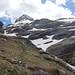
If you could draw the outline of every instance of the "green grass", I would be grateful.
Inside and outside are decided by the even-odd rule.
[[[31,48],[33,47],[26,47],[22,45],[19,41],[20,40],[25,40],[27,44],[34,46],[31,42],[30,43],[28,39],[20,38],[15,38],[17,37],[13,38],[11,36],[11,39],[9,39],[6,41],[0,40],[0,50],[6,50],[4,51],[6,52],[2,52],[0,51],[0,55],[6,56],[5,57],[10,59],[11,60],[12,59],[21,60],[24,65],[18,66],[17,66],[13,64],[8,61],[6,61],[1,58],[0,59],[0,69],[1,67],[0,71],[0,75],[5,75],[3,74],[8,75],[35,75],[33,71],[32,72],[32,68],[34,70],[39,70],[37,69],[45,71],[52,74],[53,75],[75,75],[75,74],[74,74],[71,72],[62,67],[58,64],[57,64],[54,62],[49,61],[35,56],[34,54],[36,54],[41,57],[43,56],[41,55],[40,55],[37,49],[35,48],[37,47]],[[29,67],[22,67],[25,66],[26,63],[28,66]],[[16,57],[18,58],[15,58]]]

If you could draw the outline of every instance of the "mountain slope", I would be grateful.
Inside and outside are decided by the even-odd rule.
[[[5,74],[5,75],[75,75],[73,72],[75,71],[75,70],[70,67],[70,66],[67,65],[66,66],[64,66],[63,67],[61,66],[62,64],[59,65],[59,63],[58,62],[56,63],[55,61],[52,60],[48,60],[53,58],[55,60],[53,57],[55,57],[50,55],[48,53],[40,51],[36,48],[36,46],[33,45],[29,40],[21,37],[8,37],[3,35],[0,35],[0,75],[4,75]],[[49,59],[46,59],[46,58],[49,58]],[[50,57],[52,57],[52,58],[50,58]],[[49,56],[49,57],[46,57]],[[64,68],[64,67],[66,67]],[[65,68],[67,68],[65,69]],[[40,53],[39,53],[40,52]],[[46,55],[45,54],[46,54]],[[48,55],[47,54],[48,54]],[[62,62],[62,61],[61,61]],[[57,63],[58,63],[58,64]],[[64,63],[63,63],[64,64]],[[72,71],[72,72],[71,72]]]
[[[51,20],[43,18],[44,19],[34,20],[30,21],[30,18],[32,17],[30,17],[25,14],[26,15],[23,15],[19,18],[17,19],[16,23],[5,26],[4,29],[5,29],[7,34],[11,34],[15,36],[20,36],[28,38],[38,47],[41,48],[46,51],[46,50],[48,47],[61,41],[65,38],[68,38],[72,36],[75,36],[75,21],[74,23],[75,19],[73,18],[65,18],[64,20],[64,18],[57,20]],[[41,42],[36,43],[36,41],[40,40],[41,38]],[[71,22],[68,21],[72,20],[71,21]]]
[[[42,48],[45,52],[48,47],[48,50],[47,50],[50,54],[50,52],[66,61],[67,62],[73,65],[75,65],[75,57],[74,59],[75,55],[74,57],[75,51],[74,47],[75,45],[73,41],[75,40],[72,38],[71,39],[71,41],[68,40],[68,38],[72,37],[74,37],[75,35],[75,19],[73,18],[65,18],[64,20],[64,18],[57,20],[50,20],[45,18],[41,19],[38,19],[33,21],[29,21],[28,17],[26,20],[25,16],[26,18],[26,15],[22,15],[24,16],[24,18],[21,16],[16,23],[8,25],[4,27],[5,31],[5,34],[4,35],[19,36],[26,38],[29,38],[32,42],[34,44],[39,48]],[[24,42],[20,42],[23,44],[24,44]],[[67,43],[68,41],[70,42],[68,43]],[[52,49],[52,50],[49,49],[53,48]],[[65,39],[66,37],[66,41]],[[64,40],[64,44],[63,42]],[[59,43],[60,42],[62,43]]]
[[[75,67],[75,60],[74,62],[75,58],[75,37],[71,37],[67,39],[65,39],[62,41],[54,45],[49,47],[46,51],[52,54],[57,56],[58,57],[59,57],[68,63],[74,65]]]
[[[66,24],[65,23],[56,21],[54,21],[47,19],[39,19],[41,20],[36,20],[30,23],[24,23],[25,21],[22,23],[19,22],[5,26],[4,29],[6,30],[7,34],[15,34],[17,36],[21,36],[26,37],[32,40],[40,39],[41,38],[45,40],[50,38],[46,37],[49,36],[49,37],[56,34],[62,30],[64,33],[64,29],[60,29],[60,25],[62,24]],[[39,42],[39,46],[42,48],[40,44]],[[48,42],[47,40],[45,43]],[[66,29],[65,31],[67,31]],[[54,40],[50,40],[52,41]],[[53,43],[55,42],[51,42]],[[43,40],[42,39],[42,41],[43,41]],[[34,44],[35,44],[35,43],[34,42]],[[37,45],[36,44],[36,46],[37,46]],[[45,48],[45,50],[46,50],[46,49]]]

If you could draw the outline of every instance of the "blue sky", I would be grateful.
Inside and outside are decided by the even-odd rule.
[[[73,14],[75,13],[75,3],[73,2],[72,1],[73,0],[71,0],[67,2],[66,1],[66,5],[60,5],[63,6],[65,8],[67,8],[72,11],[72,15]]]
[[[42,3],[45,4],[45,1],[47,0],[41,0]]]
[[[44,18],[53,19],[64,18],[75,17],[75,0],[4,0],[6,1],[2,0],[1,0],[0,5],[0,21],[1,21],[5,24],[3,25],[7,25],[13,23],[14,23],[15,19],[19,17],[24,14],[26,14],[34,18],[35,19],[39,19]]]

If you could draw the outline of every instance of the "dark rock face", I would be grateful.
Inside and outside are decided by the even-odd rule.
[[[55,55],[60,58],[61,58],[68,63],[75,66],[75,38],[71,38],[73,37],[66,39],[59,43],[52,46],[47,49],[47,53],[48,52],[52,54]]]
[[[75,36],[75,29],[74,31],[75,27],[75,22],[66,22],[55,20],[50,20],[45,18],[41,19],[37,20],[39,19],[35,20],[29,16],[25,14],[23,15],[17,19],[16,19],[15,23],[18,23],[15,25],[16,24],[9,25],[8,24],[5,28],[8,34],[9,33],[16,33],[18,37],[19,36],[24,36],[29,35],[29,39],[33,40],[36,39],[40,38],[47,39],[46,36],[48,35],[49,36],[54,35],[53,38],[54,39],[55,39],[59,40],[64,38],[68,38],[72,36]],[[30,23],[20,23],[20,21],[27,21],[25,20],[33,21]],[[63,19],[59,19],[59,20],[68,19],[66,18],[61,18]],[[34,27],[36,30],[33,30]],[[71,19],[70,17],[69,19]],[[40,30],[37,30],[38,29]],[[42,30],[43,29],[45,30]]]
[[[0,20],[0,28],[2,28],[3,24]]]
[[[57,63],[70,71],[74,71],[75,72],[66,62],[59,58],[54,55],[51,54],[53,53],[45,52],[42,50],[39,51],[39,52],[43,57],[45,59],[49,61],[52,61]],[[60,74],[57,70],[55,74],[56,75],[60,75]]]
[[[0,33],[1,33],[5,32],[3,30],[3,24],[0,20]]]
[[[23,36],[30,35],[29,38],[33,40],[34,39],[42,38],[45,39],[47,34],[48,35],[50,36],[51,35],[57,34],[57,33],[62,31],[63,33],[64,31],[64,29],[60,28],[59,28],[61,24],[66,24],[63,22],[54,21],[47,19],[39,19],[41,20],[36,20],[30,23],[19,23],[15,26],[16,25],[9,25],[4,28],[7,30],[7,33],[17,33],[18,36]],[[26,20],[26,16],[25,18],[24,15],[22,16],[16,20],[20,20],[20,18],[23,18],[23,20]],[[40,30],[33,30],[35,31],[32,30],[33,28],[38,29]],[[15,21],[18,22],[20,21]],[[19,25],[19,26],[18,27],[18,25]],[[42,30],[43,29],[45,30]],[[66,32],[66,29],[65,30]]]

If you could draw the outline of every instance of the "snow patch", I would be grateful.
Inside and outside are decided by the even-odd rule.
[[[64,27],[65,26],[62,27],[61,25],[61,28],[74,28],[75,26],[70,26]]]
[[[69,31],[75,31],[75,29],[69,29]]]
[[[12,28],[14,29],[10,29],[13,30],[17,28]]]
[[[38,29],[34,28],[30,30],[27,31],[44,31],[48,29]]]
[[[31,40],[33,44],[35,44],[38,48],[42,48],[45,52],[46,50],[46,49],[52,45],[53,45],[63,40],[64,39],[59,40],[55,40],[51,38],[55,35],[50,35],[52,36],[46,36],[49,38],[44,40],[43,38],[42,38],[34,40]],[[47,44],[44,43],[48,42],[50,41],[54,41]]]
[[[12,27],[14,25],[10,25],[7,27]]]
[[[60,25],[61,27],[65,25]]]
[[[74,38],[75,38],[75,36],[70,36]]]
[[[39,26],[39,24],[35,24],[35,26]]]
[[[7,34],[6,30],[4,30],[4,34],[2,35],[11,36],[16,36],[16,33]]]
[[[22,36],[20,37],[27,38],[31,35],[26,35],[28,36]]]
[[[13,26],[15,27],[18,26],[22,27],[20,26],[24,26],[24,24],[29,23],[33,22],[32,21],[26,20],[22,20],[20,21],[16,23],[15,22]]]
[[[27,20],[22,20],[16,23],[13,24],[24,23],[24,24],[27,23],[31,23],[33,21]]]
[[[70,23],[75,21],[75,18],[71,19],[73,18],[66,18],[68,19],[56,20],[59,21],[70,22]]]
[[[75,69],[75,66],[73,66],[67,63],[67,65],[71,67],[73,69]]]
[[[16,36],[16,33],[11,33],[13,34],[5,34],[3,35],[10,36]]]

